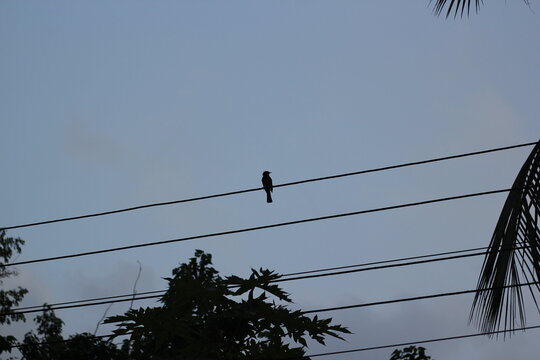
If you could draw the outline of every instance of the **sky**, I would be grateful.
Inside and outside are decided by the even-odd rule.
[[[23,1],[0,1],[0,140],[1,187],[0,226],[4,226],[257,187],[264,169],[271,171],[274,184],[534,141],[539,139],[540,53],[540,20],[535,2],[529,7],[520,1],[487,0],[479,13],[463,19],[434,17],[429,1],[322,0],[254,1]],[[212,253],[215,266],[223,275],[248,276],[251,268],[267,268],[285,273],[487,246],[506,195],[500,194],[317,222],[71,259],[18,266],[19,276],[4,283],[5,287],[22,285],[30,290],[21,306],[131,293],[140,263],[143,270],[136,291],[164,290],[169,272],[199,249]],[[474,157],[276,189],[273,204],[266,204],[264,191],[69,222],[13,230],[7,233],[27,241],[18,261],[183,237],[510,187],[531,147]],[[294,302],[291,307],[305,310],[475,288],[483,259],[474,258],[284,283]],[[330,340],[326,347],[310,343],[309,354],[475,333],[477,329],[467,323],[472,296],[467,295],[323,313],[354,332],[343,341]],[[538,329],[505,339],[472,338],[424,345],[433,359],[536,359]],[[65,322],[64,335],[94,331],[107,305],[56,312]],[[389,359],[391,349],[323,357],[328,360]],[[1,330],[21,336],[34,327],[30,315],[25,322]],[[540,325],[538,313],[529,306],[527,325]],[[112,305],[107,315],[124,313],[129,304]],[[100,326],[97,334],[109,334],[112,327]],[[135,305],[155,306],[150,300]]]

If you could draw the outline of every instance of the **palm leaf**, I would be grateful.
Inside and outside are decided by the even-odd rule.
[[[472,306],[469,321],[475,322],[482,332],[491,332],[501,330],[505,330],[511,333],[517,328],[525,326],[525,312],[522,289],[524,285],[528,287],[538,310],[540,311],[536,299],[535,292],[540,290],[540,221],[540,142],[538,142],[521,169],[506,200],[488,247],[477,286],[477,291]]]
[[[475,12],[478,12],[479,8],[483,5],[483,0],[435,0],[435,4],[433,9],[436,16],[440,16],[444,11],[447,7],[446,14],[447,19],[454,12],[454,18],[459,16],[462,17],[466,14],[468,16],[470,15],[471,3],[475,2],[474,3]],[[522,0],[526,5],[530,7],[530,0]],[[434,0],[430,0],[431,3]]]
[[[445,8],[447,8],[446,17],[449,17],[452,12],[454,12],[454,18],[458,16],[459,13],[462,18],[466,11],[467,16],[470,14],[471,4],[474,1],[475,11],[477,12],[482,4],[484,0],[435,0],[434,11],[437,16],[441,15],[444,11]]]

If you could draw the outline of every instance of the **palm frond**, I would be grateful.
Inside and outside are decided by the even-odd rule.
[[[475,322],[482,332],[491,332],[499,330],[506,330],[512,333],[516,328],[525,326],[525,312],[522,288],[527,285],[539,312],[535,291],[540,291],[540,220],[540,142],[538,142],[519,172],[502,210],[486,253],[483,265],[477,286],[477,291],[472,306],[469,321]]]
[[[443,13],[445,8],[447,8],[446,13],[447,19],[453,11],[455,19],[459,14],[462,18],[465,14],[469,15],[471,8],[471,2],[474,1],[475,11],[478,12],[479,8],[483,4],[483,0],[435,0],[434,11],[437,16],[439,16]]]

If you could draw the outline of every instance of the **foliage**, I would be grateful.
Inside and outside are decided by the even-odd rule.
[[[74,359],[81,360],[128,360],[126,349],[119,349],[112,343],[96,337],[89,333],[83,333],[70,336],[67,340],[62,337],[62,333],[63,321],[57,317],[50,307],[45,306],[43,314],[36,316],[34,320],[37,325],[37,334],[32,331],[26,334],[22,344],[19,348],[24,360],[70,360]]]
[[[166,278],[169,288],[160,300],[163,305],[158,307],[134,309],[127,311],[124,315],[109,317],[105,323],[117,323],[116,336],[130,335],[130,359],[207,359],[224,360],[297,358],[304,356],[308,338],[324,344],[326,335],[342,339],[340,334],[351,332],[339,325],[331,325],[331,319],[308,318],[299,311],[292,311],[283,305],[276,304],[276,300],[286,303],[291,303],[289,295],[273,283],[280,276],[268,270],[253,270],[251,275],[247,280],[236,276],[222,278],[212,266],[211,256],[198,249],[188,263],[182,264],[172,271],[172,277]]]
[[[0,325],[5,324],[10,324],[17,321],[24,321],[25,319],[24,314],[9,314],[12,308],[20,303],[25,295],[28,291],[20,286],[15,289],[8,290],[0,289]],[[21,248],[24,242],[21,238],[14,238],[6,236],[6,232],[4,230],[0,230],[0,285],[2,285],[5,278],[17,275],[16,271],[6,268],[4,264],[9,263],[14,254],[20,254],[22,249]],[[15,344],[16,338],[10,335],[0,335],[0,354],[3,352],[11,352],[11,346]]]
[[[535,147],[519,172],[510,192],[502,210],[485,257],[471,311],[470,321],[475,321],[482,332],[493,332],[501,329],[513,331],[517,325],[521,327],[525,326],[525,313],[522,289],[522,285],[527,285],[538,308],[538,303],[534,293],[540,290],[540,230],[539,226],[540,208],[540,141]]]
[[[446,17],[448,17],[453,13],[454,18],[458,17],[458,16],[462,17],[466,14],[468,16],[471,10],[472,4],[474,1],[474,9],[477,13],[481,5],[483,5],[483,0],[435,0],[434,11],[437,16],[441,15],[444,11],[445,8],[447,8],[446,13]],[[523,0],[526,5],[530,7],[530,0]]]
[[[406,347],[402,350],[396,349],[392,354],[390,360],[430,360],[432,357],[425,355],[425,348],[421,347],[411,346],[410,347]]]
[[[469,16],[471,8],[471,3],[474,1],[475,12],[479,11],[480,5],[484,2],[481,0],[450,0],[452,1],[444,0],[436,0],[434,8],[435,15],[441,15],[441,14],[447,6],[446,17],[449,17],[453,10],[455,18],[458,14],[462,17],[465,13]]]

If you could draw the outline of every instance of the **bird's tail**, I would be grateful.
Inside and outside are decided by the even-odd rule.
[[[270,191],[267,191],[267,203],[271,203],[273,202],[272,199]]]

